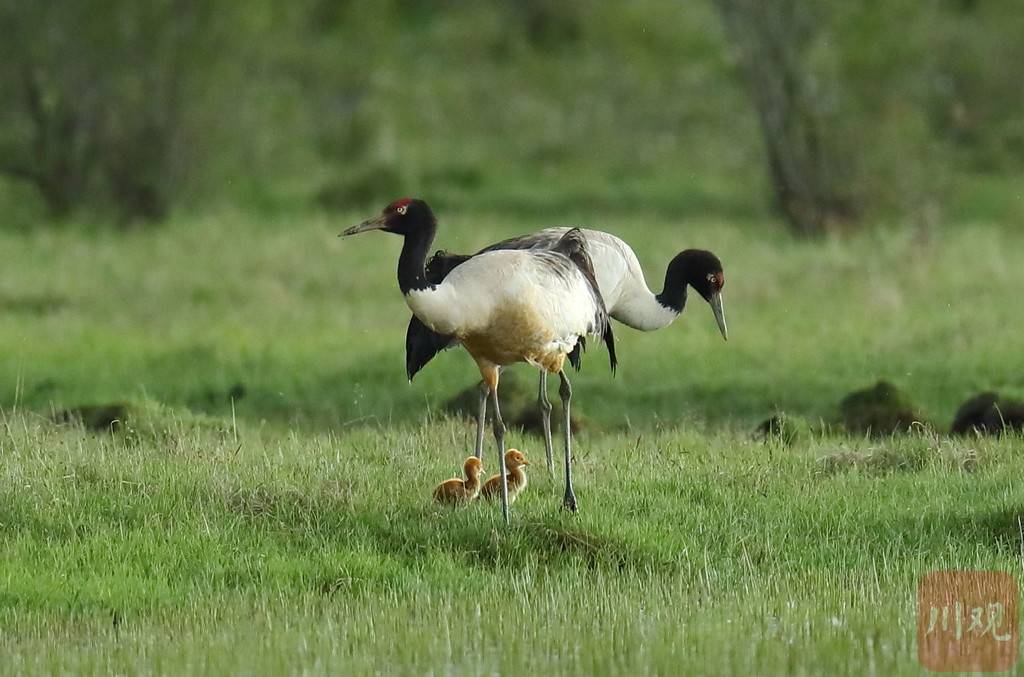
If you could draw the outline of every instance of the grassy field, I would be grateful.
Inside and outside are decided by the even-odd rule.
[[[442,511],[428,501],[433,484],[452,475],[471,444],[472,424],[443,416],[440,403],[476,379],[470,360],[458,351],[441,356],[411,386],[405,383],[402,354],[407,313],[393,279],[399,240],[382,235],[342,241],[335,234],[367,215],[257,218],[229,211],[199,218],[181,217],[161,230],[125,232],[52,230],[0,234],[0,540],[0,669],[18,674],[51,672],[258,673],[690,673],[917,674],[914,597],[918,575],[937,568],[987,568],[1019,573],[1024,560],[1022,439],[951,439],[943,435],[959,402],[983,388],[1024,395],[1024,355],[1017,329],[1024,312],[1024,233],[977,221],[932,230],[898,229],[815,243],[793,241],[770,224],[667,217],[586,220],[633,242],[655,287],[671,254],[689,245],[713,249],[725,261],[730,342],[722,342],[704,303],[695,299],[675,326],[652,335],[619,329],[620,373],[612,380],[602,351],[592,350],[574,381],[577,405],[588,421],[577,442],[578,517],[559,511],[561,485],[537,466],[506,530],[494,505]],[[832,423],[841,396],[882,377],[902,386],[935,429],[893,438],[806,434],[790,445],[755,442],[749,430],[776,411]],[[549,223],[443,213],[439,247],[466,250]],[[134,417],[116,434],[51,423],[58,408],[127,401]],[[513,430],[510,442],[539,462],[544,450],[538,439]]]
[[[404,373],[404,336],[408,315],[394,279],[400,239],[380,233],[342,241],[336,233],[366,216],[261,218],[229,213],[177,222],[162,230],[121,233],[42,230],[26,234],[0,233],[3,273],[0,279],[0,383],[0,406],[36,410],[126,399],[145,399],[215,415],[231,415],[231,389],[246,391],[234,406],[237,418],[334,430],[346,425],[417,422],[456,391],[478,380],[471,359],[456,350],[437,358],[410,387]],[[677,424],[686,418],[746,429],[777,409],[829,421],[842,395],[887,377],[918,401],[925,417],[945,429],[958,403],[978,389],[993,388],[1018,397],[1024,395],[1023,357],[1012,330],[1023,315],[1024,232],[970,223],[933,231],[889,230],[821,243],[795,241],[769,224],[626,217],[586,220],[587,224],[622,234],[638,251],[652,287],[660,289],[666,262],[680,249],[697,245],[719,253],[726,270],[725,298],[731,333],[729,343],[722,342],[708,306],[694,296],[681,319],[668,329],[650,336],[619,326],[620,374],[610,379],[604,354],[593,350],[583,373],[574,378],[580,407],[602,430]],[[437,247],[468,251],[551,222],[443,214]],[[582,217],[566,216],[563,223],[578,224]]]

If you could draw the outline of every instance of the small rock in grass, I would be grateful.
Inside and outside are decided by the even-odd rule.
[[[856,433],[883,436],[907,431],[916,423],[921,422],[921,418],[905,393],[888,381],[880,380],[873,387],[849,393],[840,403],[840,412],[843,424],[847,431]]]
[[[982,434],[999,435],[1008,430],[1024,431],[1024,402],[1001,397],[996,392],[984,392],[968,399],[958,408],[951,426],[951,433],[961,435],[977,432]]]

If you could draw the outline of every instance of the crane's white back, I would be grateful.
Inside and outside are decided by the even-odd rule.
[[[437,287],[410,291],[406,298],[409,307],[428,327],[440,333],[456,335],[461,341],[474,334],[495,334],[495,325],[500,325],[503,332],[517,331],[516,341],[532,344],[536,350],[570,352],[579,336],[596,331],[600,309],[582,272],[568,259],[560,254],[539,250],[498,250],[483,253],[458,266]]]

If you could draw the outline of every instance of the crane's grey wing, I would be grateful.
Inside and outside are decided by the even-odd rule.
[[[478,253],[500,250],[553,250],[562,238],[570,229],[563,227],[555,227],[506,239],[490,245]]]

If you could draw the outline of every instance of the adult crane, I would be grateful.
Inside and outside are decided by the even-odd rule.
[[[502,511],[505,522],[509,524],[507,472],[505,461],[505,427],[501,418],[497,387],[502,366],[525,361],[544,371],[558,374],[565,421],[565,490],[563,505],[573,512],[578,508],[572,484],[570,406],[572,388],[563,368],[567,357],[582,337],[591,334],[603,338],[614,358],[614,341],[607,313],[586,248],[586,241],[579,230],[568,230],[551,247],[543,249],[507,249],[484,252],[465,261],[436,284],[428,281],[425,270],[426,255],[437,233],[437,221],[426,201],[404,198],[389,204],[381,214],[343,232],[343,237],[378,229],[404,237],[397,272],[399,287],[411,312],[431,331],[455,338],[475,360],[491,401],[502,482]]]

